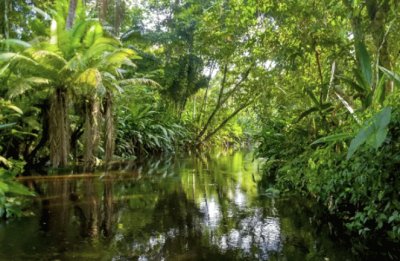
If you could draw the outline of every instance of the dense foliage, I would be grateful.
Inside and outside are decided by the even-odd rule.
[[[399,51],[399,2],[394,0],[336,1],[257,1],[253,0],[217,1],[116,1],[93,0],[45,1],[5,0],[1,7],[0,32],[0,149],[2,173],[20,174],[18,162],[25,162],[27,170],[33,166],[59,168],[81,163],[88,169],[123,158],[142,158],[152,154],[173,153],[183,149],[205,149],[217,146],[231,147],[257,142],[259,156],[265,158],[264,177],[270,191],[298,191],[319,201],[331,215],[339,219],[349,232],[368,238],[385,234],[385,240],[397,243],[400,239],[400,213],[397,170],[399,164],[398,151],[400,121],[398,100],[400,80],[398,63]],[[11,174],[1,174],[0,195],[4,203],[5,193],[27,194],[14,186]]]

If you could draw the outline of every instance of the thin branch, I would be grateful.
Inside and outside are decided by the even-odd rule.
[[[197,141],[199,141],[206,131],[211,122],[215,115],[218,111],[221,106],[221,101],[223,93],[224,90],[226,85],[226,81],[228,69],[228,65],[226,63],[224,67],[223,78],[221,84],[221,88],[219,94],[216,106],[210,116],[209,116],[207,121],[200,132],[196,138]]]
[[[247,107],[252,103],[252,101],[243,104],[239,107],[230,115],[223,121],[219,124],[217,128],[216,128],[207,135],[202,141],[202,142],[206,142],[208,140],[214,135],[221,129],[234,117],[241,111]]]

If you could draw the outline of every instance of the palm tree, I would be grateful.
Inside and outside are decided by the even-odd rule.
[[[114,94],[122,91],[120,84],[126,84],[142,82],[152,82],[138,79],[121,81],[123,76],[120,70],[120,66],[134,66],[131,59],[137,57],[131,49],[122,48],[120,42],[116,39],[105,35],[99,22],[86,18],[80,4],[76,9],[77,14],[74,23],[71,28],[66,26],[68,14],[65,1],[57,2],[57,7],[54,13],[49,37],[44,39],[36,39],[30,43],[23,42],[18,40],[6,40],[8,45],[13,46],[15,52],[5,52],[0,54],[0,63],[3,63],[3,68],[0,72],[8,77],[9,94],[10,98],[21,95],[29,91],[41,92],[50,101],[49,118],[50,161],[53,167],[61,167],[67,165],[69,153],[70,136],[69,132],[68,111],[72,96],[74,101],[84,103],[85,122],[84,127],[84,161],[88,166],[93,165],[99,143],[100,111],[102,100],[104,101],[106,124],[105,132],[106,140],[106,162],[112,158],[114,144],[113,137],[114,123],[112,115],[112,101]]]

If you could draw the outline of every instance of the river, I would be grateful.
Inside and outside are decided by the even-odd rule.
[[[261,178],[259,171],[259,162],[249,153],[239,151],[228,153],[221,152],[206,156],[187,155],[148,161],[139,167],[128,165],[117,171],[38,177],[33,180],[39,194],[34,203],[34,215],[0,224],[0,260],[165,260],[355,260],[349,248],[337,239],[330,236],[329,224],[316,221],[312,203],[299,197],[280,197],[273,193],[267,193],[258,185]]]

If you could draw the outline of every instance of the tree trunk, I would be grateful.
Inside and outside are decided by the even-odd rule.
[[[49,122],[50,120],[49,115],[50,103],[48,99],[46,99],[43,103],[38,106],[41,108],[42,128],[41,138],[37,145],[35,147],[31,152],[25,159],[27,163],[27,165],[34,165],[34,163],[36,156],[40,149],[44,147],[48,141],[49,139]]]
[[[94,167],[96,162],[96,156],[98,148],[99,142],[99,126],[98,121],[99,123],[100,109],[100,103],[98,97],[90,98],[86,106],[86,116],[84,130],[84,161],[85,167],[90,168]]]
[[[106,93],[105,104],[105,156],[105,160],[106,164],[110,162],[113,156],[115,147],[114,130],[114,120],[112,111],[113,107],[112,98],[112,94],[109,92]]]
[[[99,17],[100,23],[104,24],[106,20],[106,18],[108,2],[107,0],[98,0],[99,2]]]
[[[202,137],[205,133],[216,114],[219,110],[221,106],[221,104],[223,93],[225,88],[227,75],[228,71],[228,66],[227,63],[224,67],[223,78],[221,83],[221,87],[218,98],[217,103],[213,111],[209,117],[208,117],[207,121],[196,138],[196,142],[199,143]]]
[[[362,26],[362,22],[360,10],[357,9],[353,7],[353,1],[351,0],[343,0],[344,5],[350,10],[350,21],[353,35],[354,39],[354,45],[356,46],[361,43],[363,43],[364,45],[365,40],[365,36],[364,31]],[[355,54],[356,56],[356,60],[359,61],[360,59],[360,55],[357,50],[357,48],[355,48],[356,52]]]
[[[390,55],[388,50],[388,46],[386,38],[386,28],[387,18],[389,14],[390,8],[388,0],[383,0],[383,2],[379,3],[375,0],[368,0],[367,3],[369,17],[371,25],[370,28],[374,44],[379,56],[379,65],[389,70],[392,70],[392,65]],[[393,81],[387,81],[385,94],[393,92]]]
[[[51,99],[49,118],[50,118],[49,125],[50,152],[50,159],[52,167],[56,168],[66,166],[68,162],[69,148],[70,141],[69,140],[69,129],[67,107],[68,102],[67,99],[67,94],[65,88],[57,88],[54,93]]]
[[[74,22],[76,11],[77,5],[77,1],[79,0],[70,0],[68,14],[66,22],[66,29],[68,29],[72,28]]]
[[[119,37],[120,31],[121,23],[123,16],[122,9],[121,0],[115,0],[115,7],[114,24],[114,33],[116,37]]]
[[[4,0],[3,5],[1,9],[3,10],[1,22],[1,34],[3,34],[4,39],[8,39],[9,37],[9,22],[8,15],[10,7],[10,3],[9,0]],[[7,51],[9,49],[8,44],[6,44],[5,49]]]

